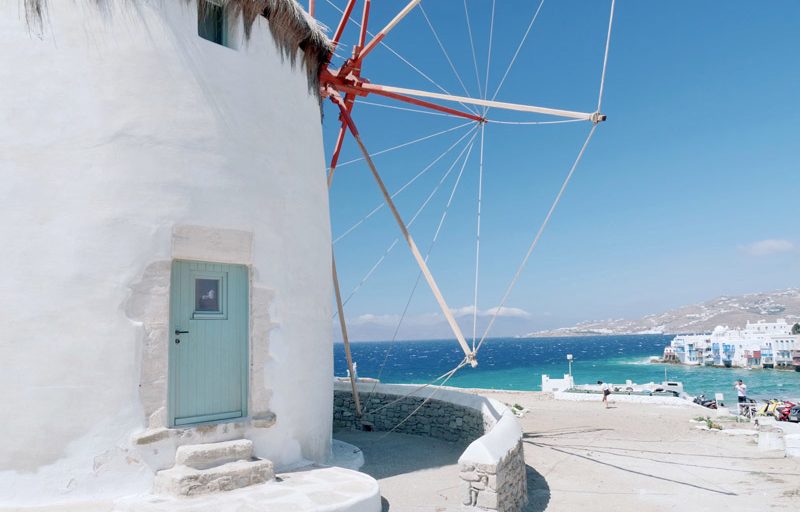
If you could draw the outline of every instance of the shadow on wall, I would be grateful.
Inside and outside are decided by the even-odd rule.
[[[537,472],[533,467],[526,465],[526,472],[528,499],[528,503],[523,509],[524,512],[540,512],[545,511],[549,503],[551,494],[549,486],[544,476]]]

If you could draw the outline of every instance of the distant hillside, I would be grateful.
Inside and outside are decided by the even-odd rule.
[[[724,296],[699,304],[684,306],[659,314],[648,315],[636,320],[627,320],[623,319],[583,322],[571,327],[528,333],[524,337],[567,336],[614,334],[670,334],[710,332],[716,325],[726,325],[730,327],[744,327],[746,322],[759,320],[774,321],[778,318],[784,318],[789,323],[800,322],[800,288],[744,295],[730,297]]]

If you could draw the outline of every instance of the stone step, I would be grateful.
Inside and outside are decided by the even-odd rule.
[[[251,459],[253,455],[253,445],[252,441],[245,439],[236,440],[221,442],[204,444],[186,445],[178,447],[175,459],[176,465],[181,465],[196,469],[207,469],[222,465],[234,461]]]
[[[159,471],[156,475],[154,482],[154,493],[159,494],[168,494],[178,496],[194,496],[224,491],[228,491],[266,482],[274,478],[273,464],[269,460],[238,460],[207,469],[198,469],[182,465],[177,465],[170,469]]]

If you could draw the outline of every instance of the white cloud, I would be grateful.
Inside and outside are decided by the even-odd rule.
[[[765,256],[779,253],[795,251],[796,247],[794,243],[788,240],[782,239],[764,239],[739,248],[744,252],[752,256]]]
[[[487,316],[494,315],[496,311],[498,317],[526,318],[531,317],[530,313],[520,308],[510,307],[503,307],[498,309],[497,307],[494,308],[489,308],[482,313]]]
[[[348,324],[353,325],[364,325],[368,324],[379,325],[395,325],[399,320],[399,315],[386,314],[382,315],[368,314],[362,314],[355,318],[348,319]]]
[[[465,306],[458,308],[451,308],[451,313],[456,317],[471,316],[473,315],[474,307],[470,305],[471,306]]]
[[[477,315],[480,317],[487,317],[497,315],[498,317],[517,318],[528,318],[532,315],[526,311],[520,308],[510,307],[504,307],[500,308],[496,307],[492,307],[484,310],[479,309]],[[451,311],[455,317],[472,316],[474,313],[475,309],[472,305],[453,309]]]
[[[348,333],[351,340],[373,340],[377,341],[399,339],[441,339],[454,337],[452,331],[442,313],[437,311],[430,311],[425,313],[410,313],[405,316],[398,332],[396,331],[401,316],[397,314],[379,314],[367,313],[352,316],[347,318]],[[533,330],[533,325],[529,325],[535,316],[523,309],[514,307],[478,309],[477,327],[482,331],[488,324],[492,316],[497,312],[497,319],[491,335],[512,335]],[[452,309],[464,333],[472,328],[472,316],[474,309],[471,305]],[[333,332],[336,339],[340,339],[338,319],[332,319]]]
[[[373,325],[374,326],[396,326],[400,320],[400,315],[396,314],[372,314],[368,313],[347,319],[348,325],[357,326]],[[404,324],[411,326],[419,326],[434,325],[443,321],[443,316],[438,313],[423,313],[425,314],[407,315],[404,319]],[[334,320],[335,325],[338,326],[338,320]]]
[[[400,321],[400,316],[396,314],[373,314],[367,313],[352,318],[348,318],[348,325],[357,326],[369,325],[380,326],[394,326]],[[531,314],[521,308],[509,307],[504,307],[500,308],[495,307],[482,310],[478,309],[478,317],[482,318],[491,317],[497,312],[497,317],[502,318],[530,318]],[[404,320],[404,324],[411,326],[427,326],[434,325],[445,322],[443,315],[437,312],[412,315],[407,315]],[[459,308],[451,309],[451,311],[456,318],[471,317],[474,310],[473,306],[465,306]],[[334,320],[335,325],[338,325],[338,321]]]

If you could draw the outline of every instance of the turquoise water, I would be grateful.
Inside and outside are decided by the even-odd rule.
[[[542,373],[559,378],[568,371],[566,353],[574,356],[572,371],[576,384],[594,383],[598,380],[615,383],[624,383],[626,379],[639,383],[664,381],[665,371],[669,380],[681,380],[687,393],[712,395],[716,392],[723,392],[727,401],[734,398],[733,382],[742,378],[748,386],[750,396],[756,398],[800,399],[800,372],[756,369],[752,370],[653,364],[648,362],[649,356],[659,356],[672,337],[657,335],[635,336],[602,336],[528,339],[500,338],[487,340],[478,355],[479,367],[464,367],[446,384],[461,387],[541,391],[541,377]],[[351,344],[353,357],[360,377],[376,377],[387,383],[427,383],[456,366],[464,357],[456,340],[432,340],[428,341],[374,342],[356,342]],[[334,348],[335,375],[347,375],[343,345],[337,343]]]

